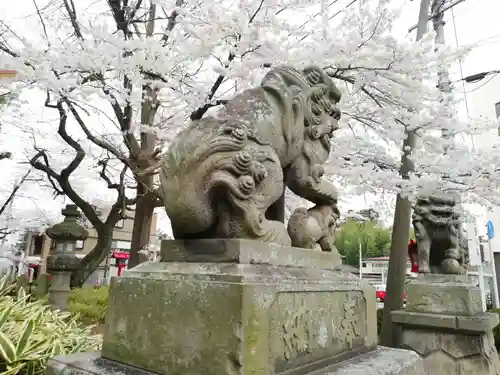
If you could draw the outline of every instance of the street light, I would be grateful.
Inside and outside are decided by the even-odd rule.
[[[496,74],[500,73],[500,70],[494,70],[490,71],[478,73],[471,75],[468,76],[457,81],[462,81],[462,80],[468,83],[475,83],[480,81],[489,75]]]

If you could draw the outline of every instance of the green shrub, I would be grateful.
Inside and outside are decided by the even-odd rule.
[[[106,285],[102,287],[86,287],[74,289],[71,294],[68,300],[68,309],[73,316],[76,316],[79,321],[86,325],[104,324],[108,302],[108,293],[109,289]]]
[[[0,371],[1,375],[26,374],[44,374],[48,358],[58,355],[65,355],[85,351],[96,351],[100,349],[100,338],[91,334],[89,328],[84,328],[68,313],[50,310],[48,306],[39,301],[30,302],[29,295],[25,294],[24,289],[20,289],[16,297],[9,295],[15,286],[7,283],[6,278],[0,280]]]
[[[495,341],[495,345],[497,348],[497,350],[500,350],[500,324],[493,329],[493,332]],[[494,313],[500,315],[500,309],[491,309],[487,312]]]

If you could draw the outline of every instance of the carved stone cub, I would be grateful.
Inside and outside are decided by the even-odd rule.
[[[302,207],[297,208],[290,217],[288,224],[288,232],[291,238],[292,246],[304,248],[314,249],[318,243],[322,251],[336,251],[334,244],[334,233],[340,216],[338,208],[334,205],[317,205],[309,209]]]

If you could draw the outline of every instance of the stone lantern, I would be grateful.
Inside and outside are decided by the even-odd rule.
[[[76,205],[68,205],[61,211],[65,218],[62,222],[54,225],[46,230],[47,236],[51,238],[55,243],[47,259],[47,270],[51,277],[51,285],[49,289],[49,302],[52,308],[63,310],[67,308],[67,301],[71,291],[70,286],[71,273],[78,267],[80,260],[75,253],[76,241],[88,238],[88,232],[76,221],[81,215]]]

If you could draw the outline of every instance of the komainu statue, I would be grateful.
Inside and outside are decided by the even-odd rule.
[[[314,249],[318,243],[322,251],[332,252],[337,251],[334,245],[334,232],[339,223],[340,215],[338,210],[335,206],[327,205],[322,206],[315,206],[309,209],[302,207],[297,208],[290,217],[287,229],[291,238],[292,246],[304,248]]]
[[[463,274],[465,271],[464,265],[467,257],[467,250],[461,228],[460,216],[455,207],[457,202],[453,196],[446,197],[439,195],[433,195],[425,197],[419,197],[414,207],[413,219],[413,223],[418,250],[418,255],[419,273]]]
[[[309,67],[301,71],[287,67],[278,67],[269,71],[258,87],[243,92],[228,102],[215,117],[208,117],[193,122],[175,138],[168,150],[160,175],[166,211],[170,219],[175,238],[247,238],[290,246],[292,241],[282,220],[285,185],[297,195],[310,201],[318,207],[327,206],[330,213],[338,212],[337,206],[338,194],[334,186],[323,179],[324,165],[329,155],[333,133],[338,127],[340,112],[337,107],[341,94],[325,71],[316,67]]]

